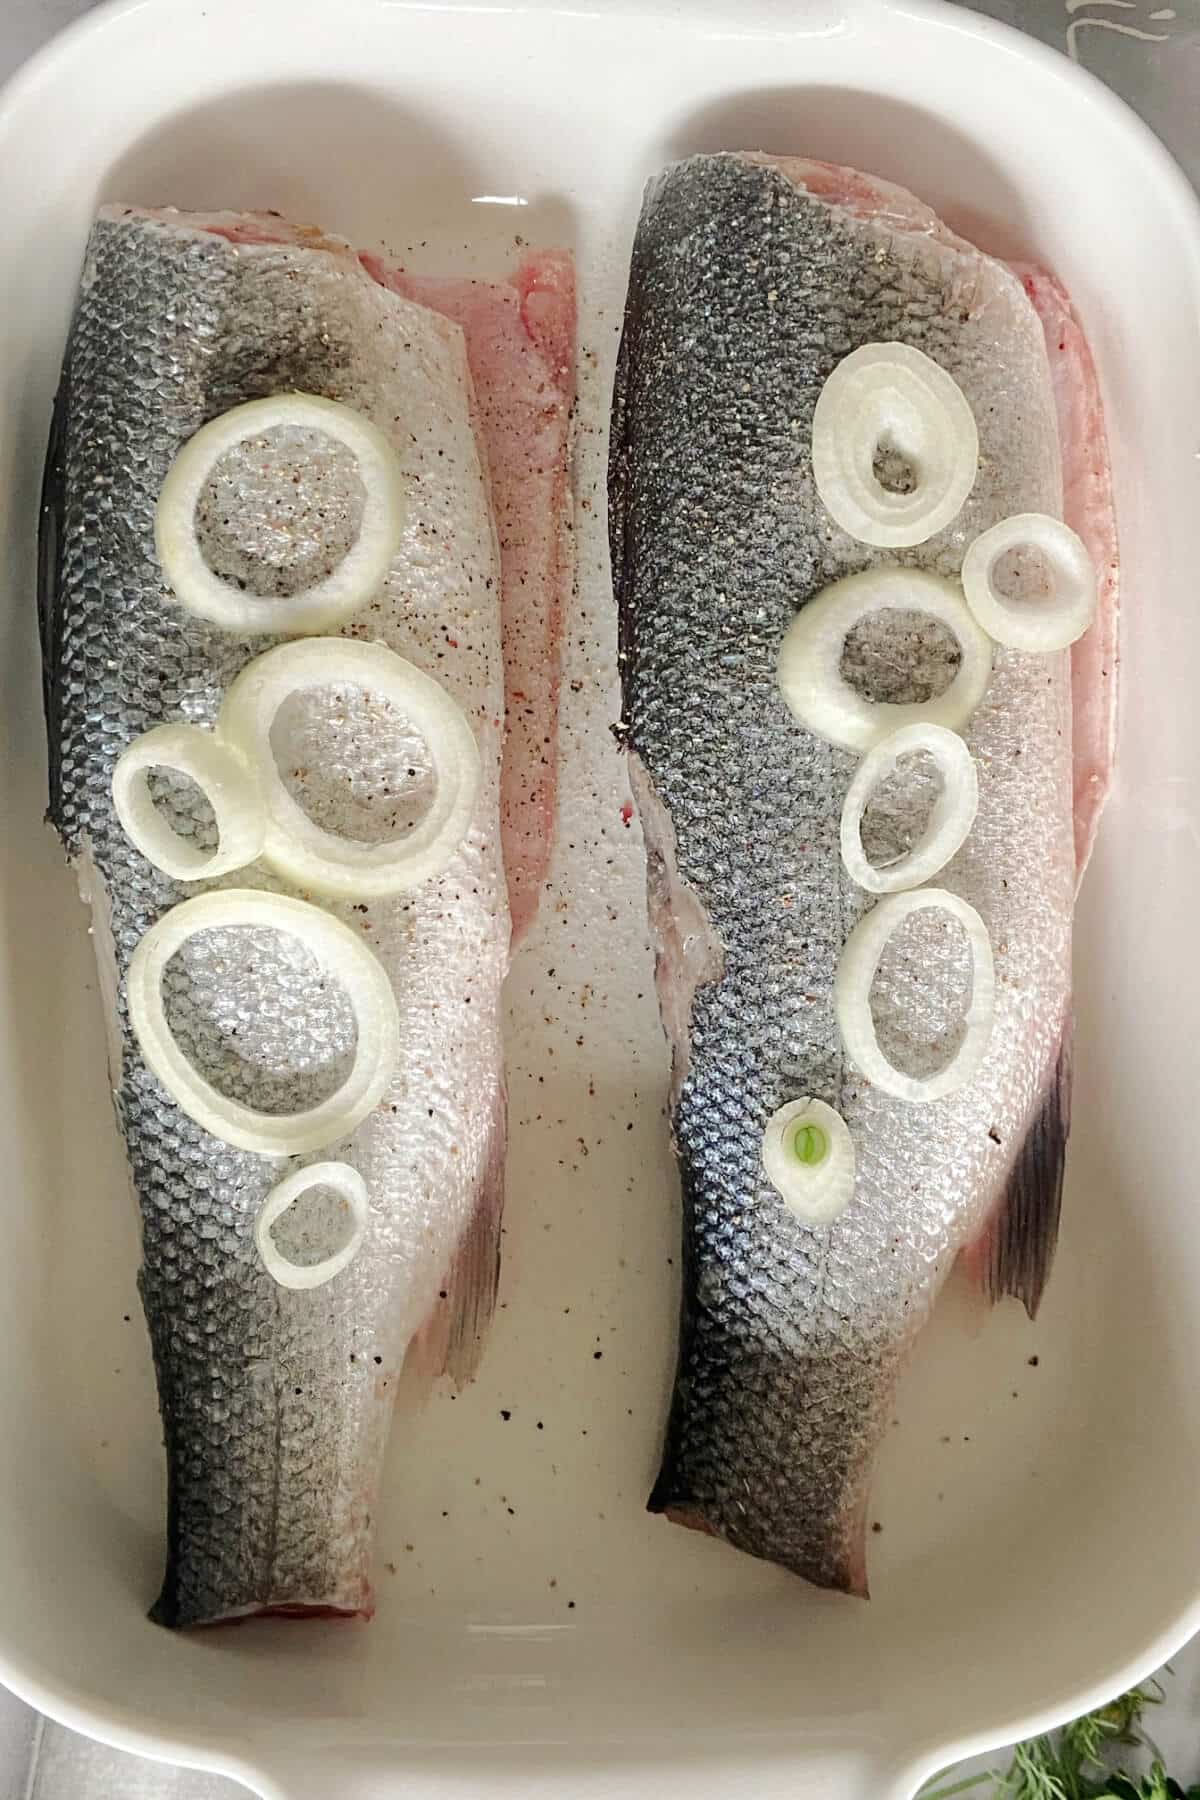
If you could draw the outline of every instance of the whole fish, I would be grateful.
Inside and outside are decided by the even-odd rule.
[[[907,193],[827,165],[734,154],[694,157],[649,184],[637,230],[616,384],[610,463],[610,528],[623,657],[623,725],[646,843],[660,1005],[673,1052],[672,1126],[684,1192],[682,1336],[663,1461],[649,1506],[831,1588],[867,1593],[864,1523],[871,1466],[901,1363],[957,1253],[972,1244],[985,1285],[1038,1305],[1057,1229],[1070,1093],[1070,943],[1074,889],[1071,657],[995,650],[988,691],[963,734],[978,766],[979,812],[963,847],[936,880],[975,906],[989,931],[996,964],[995,1018],[983,1069],[954,1095],[915,1106],[872,1087],[846,1056],[834,1018],[833,983],[846,937],[871,903],[841,864],[838,820],[857,758],[807,731],[785,707],[776,675],[781,642],[798,609],[838,577],[895,560],[951,578],[976,534],[1017,512],[1061,513],[1064,477],[1043,327],[1018,278],[950,233]],[[813,486],[811,443],[814,404],[834,366],[861,345],[898,341],[918,347],[955,378],[971,406],[979,432],[979,476],[957,519],[913,551],[875,552],[835,526]],[[871,992],[877,1030],[894,1063],[925,1073],[954,1050],[970,980],[963,942],[944,914],[924,912],[895,938]],[[858,1158],[853,1200],[832,1226],[808,1227],[791,1214],[761,1167],[763,1128],[777,1107],[813,1095],[843,1114]],[[958,650],[910,618],[876,616],[846,646],[842,665],[874,699],[919,700],[952,674]],[[921,768],[900,769],[875,828],[899,830],[919,813]]]
[[[198,1625],[262,1610],[370,1612],[371,1525],[393,1396],[407,1345],[440,1305],[449,1362],[467,1371],[494,1295],[506,1125],[499,1004],[510,934],[498,830],[503,691],[498,554],[463,337],[457,325],[383,288],[345,245],[265,216],[195,216],[106,207],[91,232],[56,408],[42,518],[41,608],[53,819],[89,900],[112,1031],[111,1078],[142,1219],[141,1289],[156,1366],[168,1461],[168,1566],[153,1616],[167,1625]],[[256,1251],[254,1224],[269,1190],[301,1162],[233,1148],[191,1121],[147,1066],[129,1026],[124,987],[130,957],[146,930],[190,893],[135,851],[113,813],[113,762],[142,732],[167,720],[211,725],[230,682],[274,640],[231,635],[184,611],[164,581],[154,546],[155,501],[177,451],[205,422],[242,402],[292,389],[341,401],[375,423],[398,453],[408,506],[402,538],[382,589],[343,625],[343,636],[380,641],[437,679],[466,714],[479,747],[483,776],[470,830],[441,874],[391,898],[320,902],[370,946],[389,977],[399,1011],[400,1053],[382,1100],[348,1138],[317,1155],[350,1162],[366,1181],[370,1223],[359,1255],[326,1285],[307,1290],[277,1285]],[[354,1015],[308,955],[276,932],[203,932],[168,966],[164,989],[177,1038],[215,1086],[274,1113],[309,1104],[334,1085],[354,1046]],[[233,451],[214,474],[196,516],[210,564],[230,582],[281,596],[331,567],[354,534],[354,469],[314,433],[289,432]],[[420,740],[376,694],[331,675],[329,688],[304,689],[279,712],[272,745],[294,799],[327,827],[362,838],[394,836],[417,817],[431,777]],[[180,831],[211,842],[212,819],[183,786],[164,783],[155,797]],[[215,884],[295,892],[258,863]],[[297,1260],[321,1222],[320,1199],[291,1225]]]

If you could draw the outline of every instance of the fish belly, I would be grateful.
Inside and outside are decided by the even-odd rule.
[[[502,840],[515,942],[533,921],[549,865],[557,786],[557,722],[563,600],[573,571],[568,466],[576,324],[574,264],[567,251],[528,252],[506,282],[416,276],[381,258],[365,258],[366,266],[391,289],[444,314],[463,328],[486,449],[501,558],[506,701],[506,736],[501,786]]]

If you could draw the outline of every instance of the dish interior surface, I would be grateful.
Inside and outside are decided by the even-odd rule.
[[[160,0],[101,13],[18,79],[0,118],[7,201],[0,224],[0,517],[4,562],[0,903],[0,1113],[6,1145],[0,1406],[9,1452],[0,1471],[0,1675],[58,1717],[134,1748],[226,1770],[270,1793],[384,1794],[399,1770],[419,1793],[572,1783],[635,1794],[652,1778],[712,1794],[743,1778],[768,1792],[909,1796],[930,1765],[1085,1703],[1162,1660],[1198,1623],[1200,1247],[1192,1134],[1198,982],[1187,935],[1200,873],[1193,696],[1199,689],[1200,266],[1192,201],[1161,151],[1111,97],[1047,52],[954,10],[838,4],[512,10],[370,3],[296,9],[279,0]],[[267,1623],[171,1639],[144,1619],[161,1570],[164,1492],[157,1403],[136,1287],[136,1219],[106,1090],[103,1024],[85,912],[48,830],[34,609],[34,527],[49,409],[90,217],[107,199],[193,207],[272,207],[429,271],[502,271],[525,244],[568,244],[578,257],[581,307],[575,492],[578,587],[566,617],[560,813],[551,884],[509,979],[510,1158],[501,1301],[479,1379],[463,1396],[399,1403],[378,1526],[374,1624]],[[1011,1301],[989,1316],[952,1280],[903,1380],[873,1491],[869,1605],[824,1593],[644,1512],[669,1396],[677,1300],[678,1189],[665,1126],[668,1062],[654,996],[641,841],[617,744],[616,638],[604,532],[607,405],[642,181],[672,157],[730,147],[816,154],[903,182],[988,250],[1040,259],[1067,283],[1099,364],[1115,463],[1125,602],[1121,770],[1077,913],[1077,1099],[1059,1260],[1036,1328]]]

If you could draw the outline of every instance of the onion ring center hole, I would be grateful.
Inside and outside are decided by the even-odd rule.
[[[884,431],[879,437],[873,453],[872,470],[876,482],[885,493],[902,496],[913,493],[921,482],[916,458],[897,443],[891,431]]]
[[[198,1074],[223,1096],[275,1117],[315,1107],[336,1092],[349,1075],[357,1044],[357,1023],[351,1003],[339,983],[297,938],[270,927],[236,925],[195,932],[168,961],[161,981],[165,1017],[176,1043]]]
[[[255,597],[285,599],[308,589],[331,575],[358,539],[367,497],[357,460],[346,446],[314,428],[283,424],[241,440],[216,461],[200,493],[194,518],[200,551],[215,575]]]
[[[156,810],[175,835],[198,851],[207,854],[214,854],[219,846],[219,832],[213,808],[203,789],[187,774],[164,765],[155,765],[145,771],[144,777],[150,798]]]
[[[927,908],[910,915],[892,935],[884,951],[871,989],[870,1006],[880,1050],[896,1070],[919,1079],[931,1078],[950,1062],[963,1042],[972,988],[972,958],[968,936],[959,921],[939,908]]]
[[[875,786],[862,815],[860,833],[864,854],[875,868],[885,870],[907,856],[927,831],[932,811],[944,788],[942,772],[934,756],[927,751],[919,750],[900,757],[894,770]]]
[[[295,802],[318,827],[335,835],[370,845],[403,840],[429,811],[436,789],[434,763],[427,742],[392,702],[355,683],[336,683],[297,690],[284,700],[271,724],[270,743],[282,781]]]
[[[307,1268],[326,1261],[345,1249],[354,1235],[356,1224],[354,1212],[344,1195],[328,1184],[317,1183],[298,1194],[267,1230],[277,1249],[291,1265]]]
[[[962,649],[952,631],[940,621],[918,610],[881,608],[862,616],[847,634],[842,649],[839,671],[844,681],[864,698],[875,703],[924,705],[947,691],[962,662]]]
[[[1054,598],[1056,585],[1050,562],[1039,546],[1015,544],[1001,554],[991,566],[990,579],[995,593],[1011,606],[1044,605]]]

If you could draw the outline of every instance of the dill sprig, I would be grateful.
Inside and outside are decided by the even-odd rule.
[[[1008,1768],[968,1777],[950,1785],[924,1789],[920,1800],[947,1800],[975,1791],[985,1791],[999,1800],[1200,1800],[1200,1783],[1186,1788],[1166,1773],[1161,1755],[1144,1726],[1145,1711],[1165,1698],[1157,1682],[1136,1688],[1055,1733],[1032,1739],[1016,1747]],[[1122,1747],[1152,1757],[1148,1769],[1142,1774],[1120,1767],[1118,1752]]]

